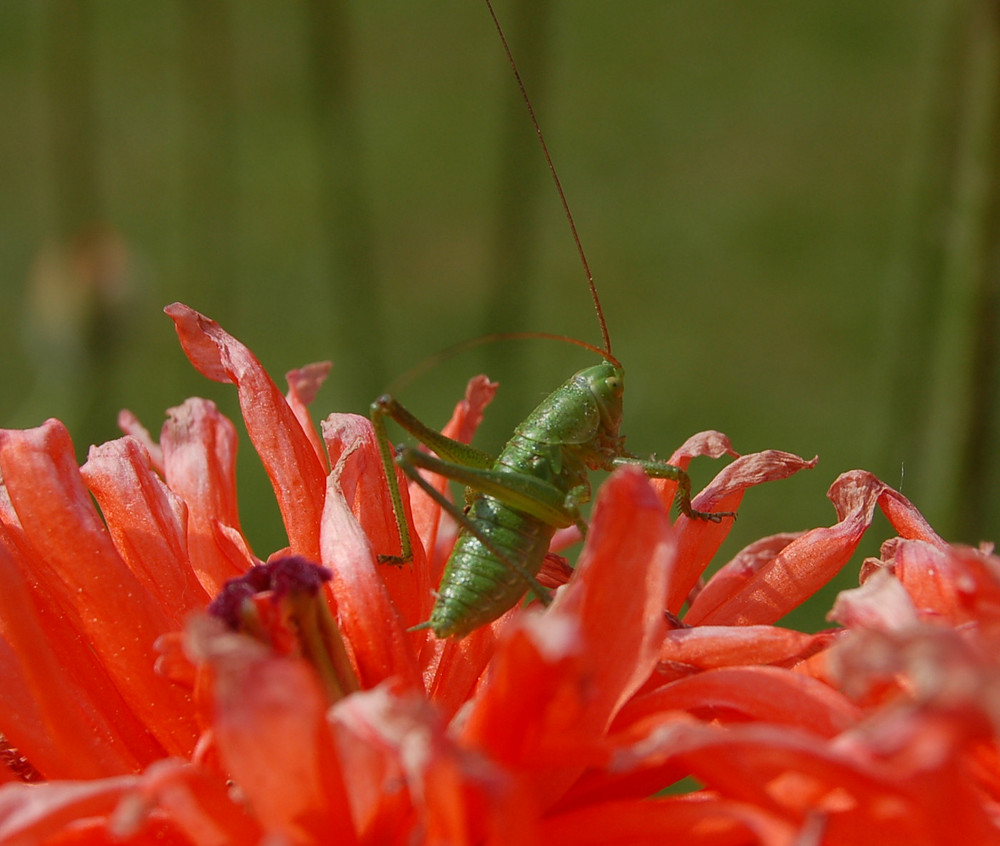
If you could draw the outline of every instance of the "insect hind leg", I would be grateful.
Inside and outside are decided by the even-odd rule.
[[[389,417],[420,441],[428,446],[441,456],[470,466],[484,468],[492,465],[492,457],[478,449],[450,438],[424,424],[390,395],[384,394],[376,399],[370,406],[369,416],[372,423],[391,499],[401,550],[399,555],[378,554],[379,563],[399,565],[409,562],[413,556],[411,539],[405,517],[401,494],[395,472],[395,464],[384,418]]]
[[[457,507],[421,476],[415,464],[407,460],[410,449],[404,448],[397,459],[397,464],[408,478],[415,482],[432,500],[448,513],[466,530],[471,534],[492,554],[502,563],[522,579],[529,590],[534,593],[541,603],[546,606],[552,601],[548,590],[538,582],[534,576],[502,551],[497,546],[462,510]]]

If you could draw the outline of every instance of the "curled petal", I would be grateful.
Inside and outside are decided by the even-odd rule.
[[[325,489],[325,472],[313,446],[289,405],[261,365],[247,347],[227,333],[215,322],[182,304],[176,303],[164,309],[174,321],[180,341],[190,360],[203,375],[216,381],[235,384],[248,432],[269,477],[282,514],[292,552],[313,560],[319,560],[319,527]]]
[[[907,539],[922,540],[934,545],[943,547],[945,543],[930,526],[926,520],[907,498],[887,485],[883,485],[878,502],[881,509],[900,536]],[[856,473],[875,477],[862,471],[854,471]]]
[[[131,411],[124,409],[119,412],[117,421],[119,429],[125,434],[131,436],[145,447],[153,467],[160,475],[164,477],[164,467],[162,451],[158,443],[153,440],[148,430]]]
[[[309,405],[325,380],[332,366],[330,361],[309,364],[286,373],[285,376],[289,389],[285,399],[311,443],[321,464],[325,464],[326,454],[308,410]]]
[[[696,434],[687,439],[670,457],[669,463],[685,470],[693,457],[705,456],[718,459],[725,455],[738,458],[740,454],[733,450],[729,438],[723,433],[712,430],[708,430]]]
[[[719,472],[715,478],[693,501],[694,508],[703,511],[736,511],[747,488],[768,482],[783,479],[801,470],[814,467],[818,459],[807,460],[786,452],[772,450],[739,457]],[[672,578],[666,608],[677,614],[707,566],[728,534],[732,521],[727,518],[718,523],[681,516],[677,518],[678,545],[677,568]]]
[[[837,505],[839,514],[843,517],[842,511],[854,511],[861,507],[858,498],[864,499],[866,508],[869,498],[874,495],[880,508],[902,539],[922,540],[943,548],[945,543],[934,531],[925,519],[907,498],[887,485],[868,471],[854,470],[843,474],[835,480],[828,493],[828,497]]]
[[[870,474],[843,474],[835,481],[828,494],[837,509],[840,522],[829,528],[818,528],[805,533],[790,543],[772,560],[756,572],[748,576],[740,587],[732,589],[731,574],[725,566],[696,598],[684,619],[690,625],[744,625],[758,623],[773,623],[813,594],[831,579],[850,558],[871,522],[876,505],[886,486]],[[717,577],[726,590],[714,586]]]
[[[873,629],[886,631],[907,629],[917,624],[919,617],[914,603],[899,580],[895,578],[885,568],[878,568],[860,587],[840,592],[827,618],[849,628]]]

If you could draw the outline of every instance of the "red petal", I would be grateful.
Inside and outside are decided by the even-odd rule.
[[[188,614],[207,605],[209,597],[199,582],[191,566],[187,551],[186,508],[151,469],[148,453],[132,438],[121,438],[90,449],[88,461],[81,469],[81,474],[98,503],[118,551],[134,573],[155,597],[161,608],[167,610],[175,627],[179,627]]]
[[[350,510],[331,474],[321,532],[322,563],[334,573],[331,588],[337,601],[337,618],[355,656],[362,686],[371,687],[383,680],[395,676],[405,680],[409,687],[420,686],[420,680],[411,643],[383,582],[379,570],[389,569],[388,565],[378,565],[370,543]]]
[[[903,689],[906,700],[917,702],[925,711],[934,709],[961,723],[968,735],[984,734],[983,724],[995,725],[1000,717],[1000,705],[994,692],[1000,672],[997,656],[1000,651],[1000,631],[970,626],[955,630],[949,626],[925,626],[898,631],[854,630],[842,639],[830,656],[832,673],[838,687],[854,698],[866,697],[870,701],[884,695],[882,691]],[[891,719],[896,713],[886,708],[881,720]],[[989,743],[993,742],[993,730],[989,728]]]
[[[449,638],[442,640],[433,639],[430,645],[434,650],[430,663],[425,669],[425,677],[430,677],[430,681],[426,683],[427,694],[435,703],[444,717],[451,718],[470,697],[482,675],[494,656],[499,636],[521,611],[515,607],[489,625],[481,627],[460,640]]]
[[[332,464],[331,479],[342,493],[376,554],[398,554],[401,550],[399,533],[373,427],[370,419],[352,414],[331,414],[322,424],[323,435]],[[396,474],[409,526],[413,551],[413,562],[400,567],[386,566],[378,569],[397,607],[403,614],[409,625],[424,621],[431,605],[431,586],[427,576],[426,556],[420,538],[414,534],[406,480],[398,468]]]
[[[832,737],[857,723],[861,717],[861,710],[843,695],[821,682],[790,670],[760,666],[723,668],[708,671],[672,682],[635,698],[623,708],[615,722],[615,731],[625,730],[630,723],[636,723],[659,712],[685,710],[705,719],[718,719],[724,722],[753,720],[796,727],[824,737]]]
[[[329,713],[329,720],[335,736],[343,771],[351,774],[348,782],[349,796],[357,828],[365,843],[390,843],[411,826],[414,814],[413,803],[407,783],[407,766],[417,766],[425,756],[431,734],[440,731],[435,715],[423,696],[394,696],[388,684],[353,694],[334,704]],[[387,790],[386,785],[394,785],[395,789]]]
[[[161,746],[150,741],[142,726],[133,718],[89,650],[57,615],[49,615],[49,621],[42,620],[21,574],[4,545],[0,543],[0,617],[4,639],[0,640],[0,677],[4,694],[0,697],[0,732],[45,778],[91,778],[135,772],[147,761],[164,753]]]
[[[548,818],[541,823],[540,841],[549,844],[572,844],[578,846],[661,846],[665,844],[682,844],[686,846],[734,846],[738,844],[758,844],[762,846],[786,846],[794,841],[793,827],[786,821],[761,809],[705,795],[692,797],[673,797],[650,800],[630,800],[596,802],[587,806]]]
[[[36,785],[20,784],[8,784],[0,788],[0,841],[7,846],[34,846],[68,826],[90,817],[105,816],[111,813],[124,793],[137,783],[137,776],[122,776],[115,778],[82,782],[56,782]]]
[[[991,825],[959,755],[962,719],[951,717],[942,722],[903,712],[902,723],[888,731],[888,741],[876,760],[873,749],[834,746],[823,739],[788,728],[766,725],[731,726],[723,730],[665,719],[664,726],[636,746],[634,753],[620,752],[612,766],[626,771],[639,766],[650,766],[656,761],[680,766],[723,797],[766,808],[781,808],[785,817],[803,826],[817,813],[825,816],[824,843],[975,843],[997,842],[997,830]],[[874,736],[886,741],[884,730]]]
[[[878,568],[857,588],[840,592],[827,618],[849,628],[871,629],[884,631],[909,629],[919,622],[917,610],[912,600],[898,579],[893,577],[887,569]]]
[[[714,602],[722,601],[742,590],[748,581],[763,568],[768,565],[793,541],[800,537],[804,533],[779,533],[753,542],[738,552],[736,556],[724,565],[713,575],[708,583],[700,588],[693,589],[687,600],[693,604],[697,599],[702,604],[710,605]]]
[[[27,578],[38,581],[43,589],[74,621],[135,713],[173,755],[190,753],[195,734],[189,696],[156,674],[153,668],[153,642],[172,627],[166,611],[144,587],[119,556],[90,499],[79,472],[68,433],[58,421],[50,421],[38,429],[22,431],[0,430],[0,470],[26,542],[33,548]]]
[[[665,630],[663,600],[672,552],[669,521],[645,477],[637,468],[625,468],[612,475],[599,493],[585,549],[574,577],[543,615],[522,615],[514,632],[499,647],[487,678],[468,713],[462,733],[466,740],[487,750],[495,759],[537,768],[535,779],[542,806],[559,796],[581,771],[567,751],[575,747],[578,762],[592,750],[620,705],[641,685],[655,664],[657,648]]]
[[[239,532],[239,521],[235,477],[235,466],[237,443],[235,427],[210,401],[191,397],[180,406],[168,410],[168,417],[162,428],[161,439],[166,480],[171,490],[183,499],[188,509],[187,540],[190,559],[200,582],[210,596],[216,595],[227,580],[240,576],[253,562],[234,559],[219,536],[220,526]]]
[[[900,536],[907,539],[922,540],[937,546],[944,546],[945,542],[938,536],[920,513],[906,497],[884,484],[879,499],[880,507]],[[871,476],[871,480],[878,481],[875,477],[862,471],[854,471],[859,474]]]
[[[708,430],[696,434],[687,439],[670,457],[669,464],[686,469],[693,457],[705,456],[717,459],[726,454],[738,459],[739,454],[733,450],[729,438],[723,433],[712,430]]]
[[[904,540],[894,546],[894,554],[890,564],[891,570],[910,596],[914,604],[922,614],[932,613],[956,626],[973,621],[992,624],[1000,620],[1000,559],[968,548],[949,546],[942,548],[930,543]]]
[[[587,538],[574,578],[560,591],[552,605],[551,612],[576,617],[582,625],[583,644],[588,654],[589,672],[599,682],[601,694],[588,704],[589,720],[596,731],[602,729],[624,701],[641,685],[656,664],[658,647],[667,628],[662,612],[668,576],[674,560],[674,541],[669,522],[645,476],[637,468],[626,468],[612,475],[599,491]]]
[[[747,488],[769,482],[783,479],[801,470],[814,467],[818,459],[807,460],[786,452],[772,450],[739,457],[719,472],[715,478],[693,501],[694,508],[703,511],[736,511]],[[677,566],[670,585],[667,609],[677,614],[696,583],[726,537],[732,524],[731,517],[717,523],[679,515],[677,521],[678,543]]]
[[[310,441],[321,465],[326,464],[326,454],[307,407],[311,403],[332,367],[331,361],[323,361],[309,364],[284,374],[289,387],[286,400],[307,437]]]
[[[478,375],[468,380],[466,387],[464,398],[457,403],[449,421],[442,429],[443,434],[462,443],[471,443],[475,433],[482,421],[485,409],[495,397],[499,384],[491,381],[484,375]]]
[[[162,451],[158,443],[153,440],[149,432],[131,411],[124,409],[119,412],[117,421],[119,429],[125,434],[131,436],[145,447],[153,467],[160,475],[164,477],[164,467]]]
[[[209,379],[237,385],[240,404],[250,437],[270,479],[281,511],[292,551],[315,561],[319,559],[319,524],[325,490],[325,472],[312,445],[285,399],[249,349],[227,333],[215,322],[182,304],[176,303],[164,309],[174,321],[183,348],[195,367]]]
[[[230,786],[221,778],[215,777],[195,766],[175,760],[163,760],[151,766],[143,775],[135,797],[128,798],[149,807],[146,814],[154,809],[167,816],[172,824],[182,831],[194,846],[226,846],[262,842],[265,836],[258,823],[249,816],[244,806],[234,800]]]
[[[365,843],[414,842],[430,844],[517,843],[532,846],[536,814],[532,799],[523,786],[476,753],[459,748],[445,732],[445,725],[422,696],[395,696],[385,685],[377,689],[352,695],[333,706],[332,717],[346,772],[353,774],[350,782],[352,803]]]
[[[119,753],[125,761],[131,755],[140,765],[166,753],[132,712],[91,647],[75,625],[75,615],[66,614],[49,591],[38,591],[32,565],[38,556],[25,537],[9,499],[7,488],[0,482],[0,545],[17,565],[17,572],[0,581],[12,587],[6,597],[11,609],[0,645],[0,674],[6,694],[0,697],[3,716],[0,728],[26,756],[39,755],[39,771],[57,778],[64,767],[73,770],[82,764],[65,759],[74,749],[72,742],[61,749],[54,742],[62,731],[72,731],[76,723],[71,718],[63,728],[50,731],[43,711],[80,708],[76,719],[85,718],[92,704],[102,712],[123,750]],[[22,600],[17,585],[30,582],[31,604]],[[54,663],[61,671],[54,674],[47,670]],[[103,759],[105,752],[94,753],[95,758]],[[37,707],[40,701],[47,702],[44,709]]]
[[[790,666],[829,646],[834,636],[830,633],[809,634],[772,626],[757,625],[740,627],[724,626],[702,626],[672,630],[667,633],[661,646],[659,657],[661,664],[666,665],[660,672],[673,672],[679,675],[709,669],[729,666],[778,664]]]
[[[349,844],[357,842],[342,775],[325,715],[327,705],[312,670],[302,661],[274,656],[256,642],[239,635],[216,632],[204,617],[192,631],[192,649],[213,668],[215,709],[214,730],[222,761],[263,828],[292,842],[332,842]]]
[[[756,623],[773,623],[813,594],[831,579],[850,558],[871,521],[876,503],[886,487],[874,477],[857,471],[840,476],[831,487],[828,495],[836,507],[840,521],[832,527],[811,530],[790,543],[776,557],[757,572],[749,575],[738,589],[731,588],[731,573],[726,573],[726,594],[714,587],[712,580],[693,602],[684,620],[691,625],[744,625]]]
[[[536,577],[542,586],[552,589],[560,587],[568,582],[574,572],[574,568],[569,564],[567,559],[550,551],[545,557],[540,570]]]
[[[466,715],[460,731],[466,745],[480,748],[493,759],[515,765],[535,761],[556,726],[563,730],[579,716],[583,706],[572,690],[563,692],[564,680],[578,663],[578,629],[573,620],[550,612],[542,620],[535,614],[522,616],[499,646],[488,675]]]
[[[353,414],[335,413],[323,420],[321,426],[327,452],[332,463],[331,476],[378,554],[399,554],[400,541],[373,425],[368,418]],[[401,484],[404,500],[406,496],[405,478],[397,471],[397,481]]]

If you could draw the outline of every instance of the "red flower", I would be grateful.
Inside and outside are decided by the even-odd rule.
[[[0,433],[0,675],[0,725],[9,759],[0,796],[0,843],[258,843],[264,838],[290,843],[896,843],[997,842],[998,757],[1000,562],[989,553],[945,545],[905,499],[865,472],[845,473],[830,490],[839,520],[831,527],[756,541],[696,590],[729,525],[667,516],[673,487],[628,469],[614,474],[600,491],[577,569],[546,610],[516,610],[458,642],[409,629],[426,618],[453,534],[429,498],[413,493],[414,562],[399,568],[377,564],[376,555],[398,551],[398,538],[370,424],[365,418],[332,414],[315,436],[306,408],[326,370],[314,367],[293,373],[284,398],[249,351],[213,322],[177,304],[169,309],[188,357],[207,377],[236,385],[248,430],[273,484],[290,543],[262,569],[240,532],[234,492],[232,426],[205,400],[190,400],[172,412],[157,444],[126,414],[128,437],[93,449],[86,465],[77,469],[68,435],[55,420],[34,431]],[[709,433],[690,440],[670,461],[683,466],[697,454],[736,457],[695,500],[700,510],[736,510],[747,488],[814,465],[780,451],[737,457],[721,434]],[[831,615],[842,627],[810,636],[774,624],[829,580],[850,558],[878,506],[900,535],[862,569],[863,586],[842,594]],[[478,378],[446,430],[468,440],[496,386]],[[232,630],[200,613],[227,580],[247,573],[251,581],[229,591]],[[700,784],[680,795],[650,797],[688,775]]]

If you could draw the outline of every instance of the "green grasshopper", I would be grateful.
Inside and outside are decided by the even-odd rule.
[[[461,638],[496,619],[519,602],[530,589],[544,605],[550,598],[537,579],[555,530],[575,525],[587,531],[579,508],[590,500],[589,471],[637,465],[650,477],[675,480],[679,510],[688,517],[718,522],[734,512],[705,513],[692,508],[689,477],[682,469],[655,459],[644,460],[626,451],[620,429],[623,413],[624,369],[611,353],[610,337],[595,284],[566,199],[519,72],[490,1],[486,1],[531,117],[570,226],[587,277],[603,337],[603,349],[569,338],[604,358],[604,362],[579,371],[541,402],[519,427],[497,457],[449,438],[420,421],[389,394],[380,396],[369,408],[385,471],[401,545],[400,555],[378,555],[381,563],[401,564],[412,560],[412,545],[394,467],[398,467],[459,523],[460,531],[444,571],[430,619],[417,628],[430,628],[438,638]],[[466,509],[459,509],[420,476],[421,468],[466,486]],[[394,456],[384,423],[387,416],[437,455],[433,456],[402,445]]]

